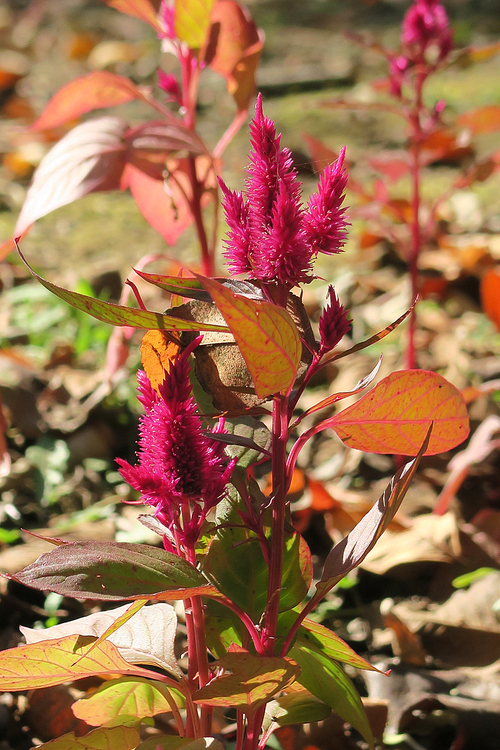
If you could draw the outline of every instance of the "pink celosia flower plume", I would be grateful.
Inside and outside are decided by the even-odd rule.
[[[224,195],[224,207],[229,229],[225,253],[229,270],[233,274],[248,273],[249,277],[268,284],[277,284],[289,288],[312,280],[312,263],[318,252],[330,254],[340,252],[345,242],[347,222],[343,205],[347,176],[343,169],[344,149],[335,165],[327,166],[321,178],[317,190],[305,208],[301,202],[301,186],[294,168],[290,151],[286,148],[280,148],[280,135],[276,133],[274,123],[263,115],[261,95],[256,102],[256,114],[250,125],[252,149],[247,170],[246,195],[230,191],[220,179],[220,185]]]
[[[333,287],[329,285],[328,294],[328,303],[322,313],[319,321],[320,343],[320,354],[321,356],[334,348],[349,331],[352,326],[345,309],[338,299]]]
[[[145,373],[138,372],[139,398],[146,411],[140,419],[140,432],[138,462],[134,467],[123,459],[116,459],[120,466],[120,473],[127,483],[141,493],[142,501],[155,507],[155,515],[183,542],[192,545],[198,537],[201,524],[209,510],[222,498],[234,465],[234,460],[228,462],[222,443],[203,433],[201,420],[196,414],[197,405],[191,392],[189,355],[199,342],[199,337],[184,350],[172,364],[159,388],[159,396],[153,389]],[[182,511],[186,503],[190,508],[190,520],[186,523],[186,515]],[[223,433],[223,419],[212,433]]]
[[[447,57],[453,46],[453,37],[446,11],[442,4],[434,0],[416,0],[405,15],[402,25],[401,41],[403,46],[412,49],[413,54],[409,54],[410,60],[413,56],[417,60],[423,56],[430,45],[435,44],[438,49],[438,60],[442,61]]]

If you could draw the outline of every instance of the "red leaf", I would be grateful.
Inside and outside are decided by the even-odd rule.
[[[390,182],[395,182],[399,180],[408,173],[410,168],[408,160],[404,153],[393,154],[382,152],[381,154],[369,158],[369,163],[372,168],[383,175],[388,178]]]
[[[127,126],[122,119],[114,117],[103,117],[80,124],[60,140],[42,160],[35,174],[16,225],[15,234],[20,235],[35,221],[59,207],[66,205],[91,192],[115,189],[119,187],[126,156],[124,137]]]
[[[165,164],[167,157],[176,151],[186,151],[194,155],[199,155],[205,153],[205,147],[196,133],[184,127],[180,122],[175,124],[163,121],[150,121],[128,131],[125,139],[128,151],[127,156],[127,161],[150,176],[158,180],[162,179],[165,168]]]
[[[356,403],[333,417],[322,422],[314,428],[316,432],[327,427],[332,428],[347,446],[368,452],[409,455],[416,454],[432,422],[434,427],[425,455],[432,455],[449,450],[463,441],[469,433],[467,409],[463,398],[458,390],[441,376],[431,371],[407,370],[393,373],[384,379],[373,389]]]
[[[331,149],[322,142],[306,133],[303,133],[302,136],[307,146],[309,152],[312,158],[313,166],[316,173],[320,174],[326,166],[333,163],[338,159],[339,153]],[[346,169],[348,169],[348,164],[345,162]]]
[[[209,66],[227,80],[229,94],[233,96],[240,110],[246,109],[253,95],[255,88],[255,74],[260,58],[260,53],[264,40],[262,32],[258,29],[247,10],[233,0],[218,0],[212,12],[210,34],[205,56],[205,60]]]
[[[54,128],[75,119],[94,109],[112,107],[143,97],[139,89],[127,78],[108,71],[95,71],[80,77],[61,87],[50,100],[43,112],[31,126],[31,130],[41,130]]]
[[[155,179],[131,163],[127,163],[124,170],[121,185],[122,189],[129,188],[141,213],[146,220],[163,238],[168,245],[175,245],[178,238],[193,221],[193,217],[186,199],[173,182],[167,184],[162,180]]]
[[[457,124],[462,127],[466,127],[475,134],[482,134],[495,132],[500,130],[500,106],[496,105],[487,105],[464,113],[457,118]]]
[[[130,15],[143,21],[153,27],[158,32],[163,31],[157,17],[157,9],[159,5],[157,1],[153,3],[148,0],[105,0],[106,3],[120,12]]]
[[[486,272],[481,281],[480,291],[482,307],[487,316],[494,322],[498,330],[500,330],[500,275],[496,269],[491,269]]]

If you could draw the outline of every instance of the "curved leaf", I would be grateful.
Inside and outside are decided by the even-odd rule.
[[[500,130],[500,106],[492,104],[487,105],[465,112],[457,117],[457,124],[461,127],[466,127],[475,134],[481,134],[492,133]]]
[[[13,579],[38,590],[51,591],[72,597],[111,600],[149,598],[153,595],[170,591],[199,589],[207,585],[207,581],[196,568],[179,556],[148,545],[107,542],[71,542],[53,549],[19,572]]]
[[[157,714],[171,711],[171,703],[173,698],[168,688],[159,682],[136,677],[124,677],[117,680],[105,683],[87,696],[75,702],[72,706],[73,714],[91,726],[99,726],[108,722],[119,723],[120,717],[133,717],[139,719],[155,716]]]
[[[81,76],[62,86],[50,100],[41,114],[30,127],[31,130],[40,130],[54,128],[78,118],[84,114],[95,109],[113,107],[137,99],[144,98],[140,90],[130,79],[108,71],[94,71],[86,75]]]
[[[300,670],[295,662],[290,658],[256,656],[242,650],[228,654],[213,665],[232,672],[215,678],[209,684],[194,693],[193,700],[197,703],[201,703],[205,705],[227,707],[236,707],[247,713],[252,713],[260,706],[266,703],[272,696],[281,691],[298,678]]]
[[[183,738],[175,736],[162,736],[156,735],[138,745],[136,750],[182,750],[211,750],[224,750],[224,745],[218,740],[212,737],[208,737],[195,739],[189,738]]]
[[[210,295],[226,321],[234,337],[251,375],[257,396],[263,398],[289,390],[295,381],[302,352],[302,347],[298,331],[290,315],[285,309],[267,302],[258,302],[236,294],[213,279],[197,276]]]
[[[36,171],[15,228],[15,235],[20,235],[37,219],[92,192],[118,189],[126,158],[124,135],[129,125],[119,117],[103,117],[82,123],[74,128],[57,143],[44,157]]]
[[[373,738],[369,723],[361,700],[351,681],[341,667],[320,652],[305,644],[301,644],[293,647],[290,652],[291,657],[300,665],[301,673],[298,679],[299,683],[333,709],[343,720],[348,722],[361,733],[370,746],[373,747]]]
[[[119,305],[110,303],[68,290],[44,279],[35,272],[29,265],[17,246],[20,257],[33,275],[44,287],[69,304],[99,320],[117,326],[127,325],[132,327],[159,330],[192,331],[206,330],[228,332],[227,327],[184,320],[173,316]]]
[[[106,3],[120,12],[130,15],[143,21],[148,24],[158,32],[162,31],[161,25],[157,17],[157,14],[154,5],[148,0],[105,0]]]
[[[360,669],[381,672],[362,657],[357,654],[351,647],[332,631],[320,624],[306,618],[302,622],[299,631],[299,635],[302,643],[307,643],[323,653],[330,658]]]
[[[183,675],[178,665],[174,650],[177,622],[174,608],[166,603],[156,603],[148,607],[144,607],[114,632],[106,636],[106,640],[114,644],[123,658],[129,663],[150,664],[165,669],[179,677]],[[128,612],[130,604],[118,608],[95,613],[82,618],[43,629],[33,629],[21,626],[20,629],[28,644],[46,640],[56,639],[69,635],[95,636],[100,639],[114,623]]]
[[[0,691],[19,691],[53,686],[87,677],[114,674],[128,674],[150,678],[153,673],[125,661],[114,644],[104,641],[87,653],[95,641],[93,637],[78,635],[71,635],[57,639],[44,641],[20,646],[0,652]]]
[[[347,446],[368,452],[407,455],[416,455],[432,422],[433,426],[432,433],[425,455],[434,455],[451,449],[465,440],[469,433],[469,421],[465,402],[459,391],[440,375],[430,371],[412,370],[393,373],[384,379],[358,402],[316,426],[314,432],[328,427],[332,428]]]
[[[117,747],[121,750],[133,750],[138,747],[140,736],[137,728],[126,726],[119,726],[117,727],[102,727],[92,731],[81,737],[76,737],[73,732],[64,735],[41,745],[37,746],[40,750],[116,750]]]
[[[295,684],[293,692],[283,695],[272,701],[267,704],[265,716],[263,722],[263,730],[267,732],[273,725],[275,728],[297,724],[311,723],[324,720],[330,715],[331,711],[330,707],[324,703],[310,692],[304,689],[295,692]]]

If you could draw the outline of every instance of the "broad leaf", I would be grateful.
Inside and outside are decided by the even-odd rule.
[[[116,727],[104,727],[91,731],[85,735],[80,737],[76,737],[73,732],[65,735],[36,747],[40,750],[118,750],[133,750],[138,747],[140,740],[139,732],[136,728],[128,726],[120,726]]]
[[[457,123],[460,127],[466,127],[475,134],[483,134],[497,132],[500,128],[500,106],[492,104],[468,111],[458,116]]]
[[[177,619],[173,607],[165,603],[156,603],[148,607],[144,607],[113,633],[106,636],[107,640],[114,644],[123,658],[129,663],[150,664],[165,669],[178,677],[182,676],[174,651],[174,644],[177,626]],[[45,629],[20,628],[28,644],[75,634],[100,638],[128,611],[130,604],[115,609],[98,612],[79,619],[64,623]]]
[[[175,276],[169,276],[145,272],[134,268],[135,273],[140,276],[143,280],[173,294],[177,294],[181,297],[207,302],[212,302],[211,295],[204,288],[201,282],[195,278]],[[263,296],[262,292],[256,285],[249,281],[235,280],[228,278],[219,278],[214,279],[232,291],[251,299],[262,300]]]
[[[214,7],[211,18],[210,39],[206,49],[205,60],[213,70],[226,79],[229,93],[233,96],[240,112],[247,109],[255,91],[255,75],[259,62],[264,39],[262,31],[258,29],[247,10],[234,0],[219,0]]]
[[[266,606],[269,572],[268,565],[264,559],[259,541],[254,534],[241,527],[220,528],[204,561],[204,573],[214,584],[216,588],[250,615],[255,622],[259,620]],[[307,592],[312,576],[312,569],[309,548],[298,532],[285,532],[284,547],[282,589],[280,597],[280,611],[291,609],[301,601]]]
[[[160,682],[134,677],[124,677],[117,680],[109,681],[72,705],[72,711],[77,718],[81,719],[91,726],[98,726],[110,722],[114,724],[120,723],[120,718],[134,717],[140,720],[146,717],[152,717],[157,714],[171,711],[172,703],[176,703],[168,688]]]
[[[159,330],[190,331],[208,330],[225,332],[229,330],[224,326],[188,321],[169,315],[132,308],[110,303],[68,290],[44,279],[31,268],[18,248],[19,255],[32,274],[43,286],[67,303],[101,321],[118,326],[126,325],[135,328],[141,328]]]
[[[84,114],[95,109],[113,107],[137,99],[144,99],[141,91],[130,79],[108,71],[94,71],[86,75],[77,78],[60,88],[50,100],[42,113],[30,127],[31,130],[41,130],[57,127],[79,117]]]
[[[380,671],[366,660],[360,656],[338,636],[333,632],[324,626],[305,617],[298,632],[302,643],[307,643],[330,658],[340,662],[348,664],[353,667],[373,671]]]
[[[206,686],[194,693],[193,700],[198,703],[212,706],[229,707],[236,707],[246,713],[253,713],[258,707],[263,705],[274,695],[283,690],[290,684],[295,681],[300,673],[296,663],[289,658],[256,656],[244,651],[240,650],[228,654],[213,665],[232,672],[215,678]]]
[[[307,690],[303,689],[296,691],[294,684],[293,692],[283,695],[272,701],[267,704],[265,716],[263,722],[263,730],[267,732],[272,726],[275,728],[297,724],[310,723],[325,720],[331,712],[331,708]]]
[[[194,155],[199,155],[205,153],[205,148],[202,142],[195,132],[186,128],[181,122],[162,121],[148,121],[128,131],[126,135],[127,155],[127,161],[156,179],[162,179],[165,168],[165,161],[167,156],[174,151],[186,151]]]
[[[114,644],[104,640],[87,655],[89,648],[95,641],[93,637],[78,635],[71,635],[57,639],[44,641],[20,646],[0,652],[0,691],[19,691],[53,686],[91,676],[102,676],[112,674],[126,674],[150,678],[153,673],[125,661]]]
[[[333,709],[343,720],[348,722],[361,733],[370,746],[373,747],[373,738],[369,723],[361,700],[351,681],[341,667],[320,652],[305,644],[301,644],[293,647],[290,652],[291,657],[299,664],[301,671],[298,681],[308,690]]]
[[[380,357],[378,363],[368,375],[358,381],[352,390],[345,392],[334,393],[324,399],[308,409],[301,417],[301,418],[332,405],[342,399],[360,392],[373,382],[380,368],[382,361],[382,357]]]
[[[432,422],[433,428],[426,455],[434,455],[451,449],[465,440],[469,433],[468,415],[465,401],[458,390],[441,376],[433,372],[420,370],[412,370],[393,373],[384,379],[358,402],[316,426],[314,432],[328,427],[332,428],[347,446],[367,452],[416,455]]]
[[[225,424],[225,428],[228,440],[226,453],[232,457],[237,457],[239,466],[247,467],[259,460],[263,459],[263,453],[260,448],[269,451],[271,447],[272,439],[272,434],[264,423],[251,416],[249,417],[241,417],[236,420],[226,419]],[[224,433],[219,434],[224,438]]]
[[[175,0],[174,9],[174,25],[175,33],[178,39],[183,42],[191,49],[200,49],[205,43],[210,23],[210,17],[215,0]]]
[[[258,302],[238,295],[212,279],[197,277],[210,294],[232,332],[251,375],[257,396],[262,399],[275,394],[287,392],[294,384],[302,352],[302,347],[298,331],[289,313],[284,309],[267,302]]]
[[[148,24],[158,32],[162,31],[157,15],[155,7],[158,3],[154,5],[148,0],[105,0],[106,3],[120,12],[130,15],[143,21]]]
[[[384,492],[377,502],[346,537],[331,550],[326,559],[321,579],[317,584],[315,598],[320,599],[347,574],[361,563],[393,519],[406,493],[420,461],[421,456],[425,453],[430,437],[430,429],[416,457],[400,469],[394,476]]]
[[[148,545],[110,542],[72,542],[55,548],[41,556],[37,561],[20,571],[13,579],[38,590],[53,591],[68,597],[110,600],[150,598],[156,594],[179,590],[199,590],[207,584],[206,579],[189,562],[178,556]]]
[[[36,171],[15,228],[15,234],[20,235],[35,221],[56,209],[68,204],[91,192],[118,189],[126,157],[124,136],[128,126],[120,117],[103,117],[82,123],[74,128],[57,143],[42,160]]]
[[[241,647],[248,636],[247,632],[241,621],[235,613],[223,605],[223,603],[213,599],[207,599],[205,603],[205,633],[208,650],[217,658],[221,658],[226,655],[231,645],[235,644]]]

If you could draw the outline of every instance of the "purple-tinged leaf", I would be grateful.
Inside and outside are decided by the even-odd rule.
[[[202,330],[227,332],[229,328],[225,326],[206,323],[195,322],[178,318],[172,315],[164,314],[119,305],[107,302],[65,289],[42,278],[30,267],[18,247],[18,251],[21,258],[32,274],[44,287],[72,306],[87,313],[97,319],[115,326],[128,326],[153,330],[198,331]]]
[[[103,117],[79,124],[59,141],[42,160],[35,173],[15,229],[15,235],[21,235],[37,219],[92,192],[118,189],[126,158],[124,135],[128,127],[125,121],[116,117]]]
[[[181,122],[175,123],[164,121],[149,121],[129,130],[126,134],[125,139],[127,150],[127,161],[156,179],[162,179],[165,171],[165,159],[173,152],[184,151],[196,156],[206,152],[203,142],[196,133],[186,128]]]
[[[315,600],[323,597],[344,577],[352,570],[358,567],[374,546],[393,518],[403,500],[421,459],[427,448],[432,430],[432,424],[416,457],[401,468],[394,476],[379,500],[346,537],[331,550],[326,559],[321,579],[316,586]]]
[[[33,563],[22,570],[12,579],[38,590],[49,591],[76,598],[113,600],[154,598],[158,594],[203,588],[208,585],[206,578],[192,565],[178,556],[148,545],[106,542],[71,542],[47,552]]]

